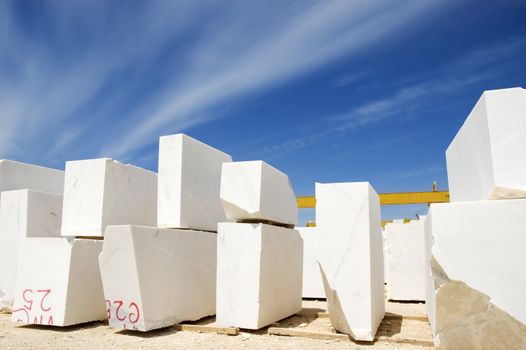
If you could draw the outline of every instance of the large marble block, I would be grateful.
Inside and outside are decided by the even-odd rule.
[[[526,349],[526,304],[524,300],[526,285],[526,259],[524,254],[526,245],[526,228],[524,224],[526,209],[526,199],[510,200],[466,202],[432,205],[427,220],[426,231],[430,245],[430,265],[434,289],[430,296],[433,307],[432,314],[436,347],[442,349]]]
[[[106,225],[130,224],[156,226],[157,217],[157,175],[150,171],[131,165],[123,164],[107,158],[95,159],[66,162],[66,170],[61,235],[66,236],[103,236]]]
[[[1,208],[0,215],[0,311],[11,311],[13,300],[17,269],[18,254],[20,247],[26,237],[60,237],[60,229],[62,206],[62,195],[25,189],[27,190],[4,191],[0,193],[0,204]]]
[[[316,223],[320,231],[318,260],[322,271],[330,318],[333,327],[339,331],[351,335],[355,340],[372,341],[385,312],[384,292],[383,254],[379,197],[367,181],[357,183],[342,183],[324,184],[316,183]]]
[[[219,326],[233,326],[248,329],[259,329],[301,311],[302,295],[302,261],[303,246],[301,237],[296,230],[264,224],[234,223],[219,223],[218,228],[217,282],[217,310],[216,321]]]
[[[159,147],[159,162],[158,213],[157,226],[172,228],[189,228],[199,230],[217,231],[217,223],[227,221],[222,207],[219,194],[220,190],[222,164],[233,161],[231,156],[192,138],[183,134],[161,136]]]
[[[59,237],[61,238],[28,238],[24,240],[20,250],[12,317],[12,321],[25,324],[34,324],[56,326],[66,326],[106,319],[106,313],[100,272],[97,262],[97,258],[102,248],[102,240],[80,239]]]
[[[287,175],[266,163],[262,161],[248,161],[244,162],[223,163],[220,196],[227,217],[232,220],[267,220],[295,226],[297,218],[297,201]]]
[[[452,202],[494,199],[517,198],[526,198],[526,90],[521,88],[485,91],[469,115],[447,150],[446,155],[450,197]]]
[[[9,190],[30,189],[54,193],[63,193],[64,187],[64,171],[15,161],[10,160],[0,159],[0,192]]]
[[[314,227],[297,227],[296,229],[300,234],[303,241],[303,285],[302,294],[303,298],[325,298],[325,293],[323,283],[319,266],[317,261],[319,232],[318,228]]]
[[[141,226],[118,225],[107,227],[102,254],[99,259],[109,323],[112,328],[146,331],[170,326],[183,321],[191,321],[215,314],[216,290],[216,269],[217,237],[216,233],[188,230],[166,229]]]
[[[400,301],[425,301],[424,249],[424,230],[425,216],[409,223],[390,223],[385,226],[385,246],[387,250],[387,265],[388,269],[387,278],[387,295],[389,299]]]

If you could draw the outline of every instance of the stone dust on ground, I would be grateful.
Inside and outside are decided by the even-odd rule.
[[[0,314],[0,349],[39,349],[43,348],[64,349],[207,349],[326,349],[349,349],[354,350],[363,349],[385,350],[392,349],[431,349],[432,339],[430,327],[425,318],[425,305],[420,303],[400,303],[386,302],[386,312],[388,316],[383,320],[377,336],[381,339],[373,343],[356,343],[351,340],[322,340],[298,337],[273,336],[267,334],[268,327],[258,331],[241,331],[238,336],[233,336],[185,331],[177,331],[174,327],[143,333],[111,329],[106,322],[96,322],[75,326],[61,328],[27,325],[18,325],[11,322],[9,314]],[[318,313],[326,311],[326,301],[304,300],[302,313],[279,322],[279,327],[292,328],[310,331],[334,333],[328,317],[317,317]]]

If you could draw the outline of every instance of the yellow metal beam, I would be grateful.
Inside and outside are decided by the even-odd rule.
[[[381,205],[392,205],[415,204],[421,204],[442,203],[449,202],[449,191],[430,191],[428,192],[412,192],[390,193],[383,193],[379,194]],[[315,208],[316,200],[314,196],[297,197],[298,208]]]
[[[416,192],[394,193],[385,193],[379,194],[380,200],[380,205],[390,205],[413,204],[419,204],[442,203],[449,202],[449,191],[432,191],[430,192]]]
[[[386,225],[393,222],[393,220],[382,220],[381,224],[382,226],[383,229],[385,226]],[[406,224],[411,222],[413,220],[409,219],[403,219],[403,223]]]

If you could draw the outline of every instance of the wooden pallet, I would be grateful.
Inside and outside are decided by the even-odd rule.
[[[215,322],[215,317],[211,316],[192,322],[186,322],[179,324],[175,325],[174,328],[179,331],[188,331],[200,333],[212,333],[229,335],[236,336],[239,334],[239,328],[235,327],[228,327],[218,326]]]
[[[300,337],[315,339],[325,340],[348,341],[352,341],[361,344],[373,344],[377,342],[384,343],[398,343],[409,344],[427,347],[433,347],[434,345],[432,341],[421,339],[398,337],[392,337],[382,336],[375,338],[375,340],[370,342],[366,341],[353,341],[348,335],[340,333],[321,332],[317,332],[293,328],[271,327],[267,330],[269,335],[283,336]]]
[[[283,320],[283,324],[273,324],[268,330],[269,335],[298,337],[302,337],[315,339],[341,341],[351,341],[360,344],[371,345],[377,342],[382,343],[390,343],[409,344],[426,347],[433,347],[434,345],[431,339],[422,339],[406,334],[392,334],[394,328],[399,327],[407,322],[419,324],[422,322],[428,322],[428,318],[424,316],[404,316],[387,312],[378,330],[378,333],[374,341],[356,341],[347,335],[337,332],[330,326],[321,331],[309,329],[309,325],[304,325],[305,328],[299,328],[294,326],[294,322],[291,318]],[[312,319],[313,315],[315,319],[325,319],[329,318],[329,313],[324,311],[307,314],[304,308],[303,312],[295,315],[293,317],[303,317]]]

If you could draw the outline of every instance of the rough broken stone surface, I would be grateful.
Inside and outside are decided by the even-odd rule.
[[[316,184],[316,222],[320,231],[318,260],[321,267],[331,324],[339,331],[348,334],[357,340],[373,340],[385,312],[384,305],[384,279],[380,208],[379,197],[368,182],[354,183]]]
[[[437,319],[435,347],[439,349],[526,349],[526,325],[520,322],[501,309],[495,306],[487,295],[469,287],[465,283],[457,281],[448,281],[437,291]]]
[[[217,237],[216,233],[190,230],[164,229],[152,227],[122,225],[108,227],[105,236],[103,250],[99,260],[109,323],[112,328],[146,331],[170,326],[183,321],[191,321],[215,314],[216,292],[216,269]]]
[[[66,170],[61,235],[66,236],[103,236],[106,225],[130,224],[156,226],[157,218],[157,175],[150,171],[131,165],[123,164],[108,158],[95,159],[66,162]]]
[[[221,181],[222,164],[233,161],[231,156],[192,138],[183,134],[161,136],[159,149],[158,223],[158,227],[177,228],[188,228],[200,230],[217,231],[217,223],[227,221],[219,196]]]
[[[227,218],[234,220],[267,220],[295,226],[297,218],[297,201],[287,175],[266,163],[262,161],[249,161],[245,162],[223,163],[220,196]]]
[[[469,115],[447,150],[446,155],[450,197],[452,202],[493,199],[522,198],[526,196],[526,90],[521,88],[485,91]]]
[[[54,193],[63,193],[64,187],[64,171],[10,160],[0,159],[0,192],[4,191],[24,189],[30,189]]]
[[[303,298],[317,298],[321,299],[325,298],[325,294],[324,287],[319,267],[317,260],[319,231],[317,227],[297,227],[296,230],[299,231],[303,241],[303,289],[302,294]]]
[[[526,199],[509,200],[432,204],[426,225],[426,243],[429,242],[430,269],[434,290],[429,294],[432,315],[435,344],[438,348],[449,349],[467,349],[524,348],[526,341],[526,305],[524,301],[524,287],[526,283],[524,248],[526,244],[526,232],[524,226],[524,214],[526,210]]]
[[[25,239],[20,251],[12,318],[13,322],[54,326],[68,326],[92,321],[105,320],[106,316],[100,271],[97,262],[97,258],[102,248],[102,240],[66,238],[29,238]]]
[[[386,225],[384,230],[385,238],[385,246],[387,250],[387,268],[388,266],[387,295],[390,300],[404,301],[425,301],[424,249],[424,228],[425,216],[409,223],[390,223]]]
[[[221,326],[232,326],[249,329],[259,329],[301,311],[302,291],[303,242],[297,230],[263,224],[233,223],[220,223],[218,227],[217,284],[217,308],[216,323]]]
[[[0,205],[2,209],[0,213],[0,311],[11,312],[16,278],[19,249],[26,237],[60,237],[60,229],[62,206],[62,196],[57,194],[25,189],[27,190],[5,191],[0,193]]]

